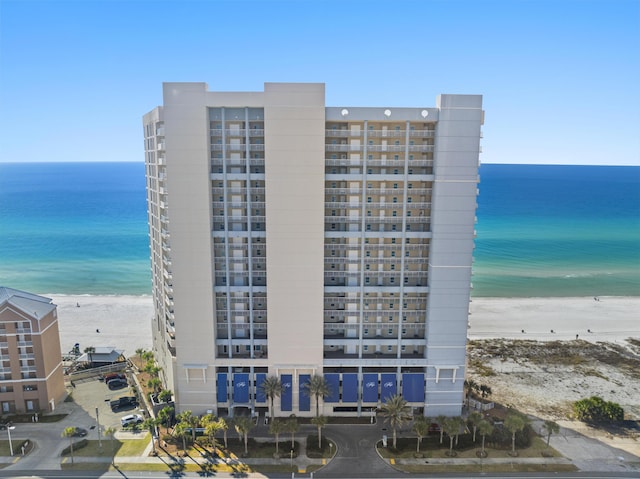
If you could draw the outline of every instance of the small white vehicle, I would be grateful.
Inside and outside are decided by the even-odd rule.
[[[121,418],[121,423],[123,427],[124,427],[135,424],[139,424],[143,422],[144,420],[142,416],[138,414],[130,414],[132,415],[127,415]]]

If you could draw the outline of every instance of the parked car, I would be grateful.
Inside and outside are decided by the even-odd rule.
[[[142,416],[138,414],[130,414],[132,415],[127,415],[121,418],[121,424],[124,428],[125,427],[135,424],[139,424],[143,422],[144,420]]]
[[[110,401],[110,407],[114,412],[120,409],[135,408],[138,404],[136,396],[124,396]]]
[[[104,382],[107,383],[113,379],[117,379],[126,380],[126,375],[121,373],[108,373],[110,374],[106,374],[103,378]]]
[[[107,385],[110,390],[114,390],[123,388],[127,386],[128,384],[126,380],[122,379],[113,379],[109,381],[108,380]]]
[[[83,437],[87,436],[88,432],[87,430],[79,427],[74,427],[74,433],[71,435],[74,437]]]

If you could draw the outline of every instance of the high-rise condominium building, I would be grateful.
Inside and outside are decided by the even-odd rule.
[[[439,95],[435,107],[325,107],[324,84],[266,83],[262,92],[211,92],[204,83],[165,83],[163,105],[143,116],[155,316],[153,326],[154,353],[163,371],[166,387],[174,391],[178,410],[209,411],[219,415],[267,411],[269,404],[261,385],[267,376],[277,376],[284,387],[274,406],[276,415],[314,415],[316,406],[305,387],[312,375],[323,376],[330,392],[320,403],[321,414],[367,414],[393,394],[401,394],[418,413],[459,415],[462,404],[481,129],[483,121],[482,98],[476,95]]]

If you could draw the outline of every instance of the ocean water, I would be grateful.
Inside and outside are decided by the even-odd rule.
[[[146,208],[145,171],[143,163],[0,163],[0,284],[37,293],[78,294],[151,294],[151,283]]]
[[[517,297],[540,296],[640,296],[640,167],[547,166],[539,165],[482,165],[481,176],[473,283],[473,296]],[[41,293],[74,294],[150,294],[151,288],[146,207],[144,163],[0,163],[0,285]]]
[[[473,296],[521,297],[546,296],[640,296],[640,167],[602,166],[498,165],[483,165],[480,170],[477,232],[473,284]]]

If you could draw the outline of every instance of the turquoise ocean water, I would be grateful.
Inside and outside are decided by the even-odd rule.
[[[640,167],[547,166],[539,165],[482,165],[481,176],[473,284],[473,296],[517,297],[536,296],[640,296]],[[150,294],[151,283],[147,229],[144,163],[0,163],[0,285],[41,293],[74,294]]]

